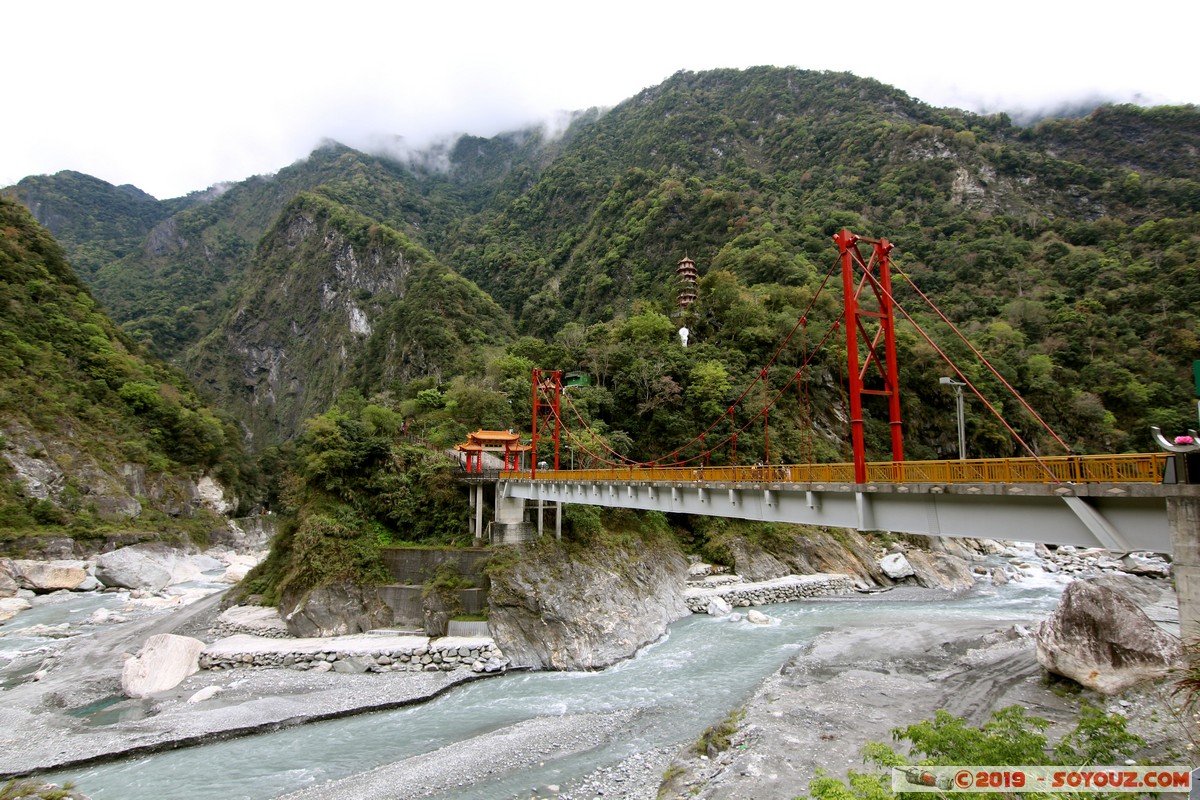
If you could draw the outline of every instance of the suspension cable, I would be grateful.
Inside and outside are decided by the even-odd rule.
[[[894,297],[888,294],[893,305],[913,326],[946,363],[963,381],[992,414],[1055,482],[1060,482],[1049,467],[1034,450],[1017,432],[940,347],[934,342],[932,338]],[[874,285],[878,286],[880,291],[884,290],[872,276],[868,276]]]
[[[974,354],[1017,400],[1062,447],[1069,454],[1073,453],[1071,449],[1045,421],[1024,399],[996,369],[990,362],[943,313],[924,292],[919,289],[912,280],[903,270],[895,269],[937,315],[968,347]]]

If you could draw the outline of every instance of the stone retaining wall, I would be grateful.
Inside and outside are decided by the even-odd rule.
[[[400,671],[449,671],[462,668],[479,673],[493,673],[505,670],[509,661],[494,644],[469,647],[463,646],[439,647],[435,641],[423,646],[348,652],[329,650],[311,652],[270,650],[235,653],[201,653],[199,661],[200,668],[212,670],[252,667],[288,668],[297,670],[334,671],[349,673]]]
[[[257,625],[222,621],[218,620],[209,629],[210,638],[219,639],[240,634],[244,634],[256,636],[263,638],[280,639],[295,638],[282,623],[279,627],[266,625]]]
[[[270,639],[281,639],[294,638],[276,609],[272,607],[238,605],[227,609],[210,625],[209,632],[212,639],[220,639],[241,634]]]
[[[720,597],[734,607],[743,607],[788,602],[822,596],[848,593],[854,590],[853,580],[847,575],[832,573],[819,573],[803,576],[792,575],[767,581],[740,583],[710,588],[690,588],[684,591],[684,599],[689,609],[694,613],[706,613],[711,597]]]

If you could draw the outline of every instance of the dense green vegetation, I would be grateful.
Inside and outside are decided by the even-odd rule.
[[[155,225],[188,205],[193,197],[163,203],[133,186],[114,186],[91,176],[71,171],[64,171],[52,176],[30,176],[2,193],[30,208],[35,217],[63,246],[69,261],[75,270],[89,277],[107,265],[141,250],[145,239]]]
[[[24,457],[52,461],[68,476],[65,485],[52,487],[44,498],[29,494],[15,478],[8,460],[0,461],[0,527],[8,536],[24,530],[63,526],[85,537],[111,524],[88,496],[98,490],[97,468],[119,477],[126,462],[142,466],[148,474],[217,475],[230,489],[246,487],[245,464],[235,423],[201,403],[182,374],[148,357],[104,315],[64,259],[60,245],[17,203],[0,197],[0,409],[6,448],[33,447]]]
[[[16,195],[50,218],[102,303],[133,340],[178,358],[205,393],[238,418],[269,472],[304,474],[299,448],[279,445],[334,424],[320,416],[350,390],[434,445],[449,446],[475,427],[526,429],[529,416],[532,367],[584,371],[591,385],[570,389],[563,462],[580,466],[611,458],[606,447],[642,460],[678,454],[713,464],[843,460],[847,438],[839,280],[818,293],[836,258],[830,238],[841,227],[894,242],[894,260],[1077,452],[1150,450],[1149,426],[1179,433],[1194,422],[1189,364],[1200,350],[1200,156],[1200,110],[1104,106],[1086,117],[1015,127],[1008,118],[932,108],[888,86],[852,75],[766,68],[678,74],[607,112],[581,114],[558,141],[532,130],[488,139],[467,136],[401,162],[330,144],[279,173],[166,202],[69,173],[21,181]],[[937,379],[950,371],[932,346],[904,323],[898,341],[908,457],[950,457],[956,452],[952,394]],[[1060,450],[897,275],[897,299],[1040,453]],[[194,436],[175,437],[172,414],[139,379],[110,385],[125,412],[150,423],[165,458],[200,458]],[[968,453],[976,457],[1022,452],[979,400],[967,398]],[[674,264],[687,253],[700,265],[699,300],[684,313],[676,310]],[[380,488],[361,483],[355,513],[407,540],[444,535],[377,518],[369,508]],[[886,454],[888,433],[879,402],[867,403],[868,450]],[[751,417],[800,370],[802,377],[774,402],[768,427]],[[772,358],[767,387],[755,386],[730,417],[728,410]],[[686,350],[675,333],[682,324],[692,331]]]
[[[661,314],[671,308],[673,263],[686,252],[741,302],[730,308],[712,286],[702,286],[692,330],[699,342],[734,345],[738,356],[718,355],[740,387],[748,375],[734,368],[742,355],[752,371],[771,342],[794,323],[801,297],[787,291],[813,287],[835,258],[829,237],[841,227],[894,241],[897,261],[1078,451],[1148,449],[1150,424],[1178,431],[1193,415],[1186,376],[1200,330],[1195,312],[1200,231],[1196,153],[1200,116],[1196,109],[1104,108],[1085,120],[1048,121],[1034,129],[1016,129],[1005,119],[930,108],[889,87],[850,76],[762,68],[680,74],[628,101],[583,130],[522,197],[462,235],[452,262],[516,314],[524,331],[550,338],[574,322],[607,324],[649,299]],[[942,422],[950,405],[935,379],[946,370],[925,343],[908,339],[901,361],[915,456],[947,453],[953,445]],[[979,456],[1011,453],[1009,438],[975,406],[970,409],[970,451]],[[903,287],[897,297],[945,345],[946,333]],[[965,371],[996,399],[998,384],[969,364]],[[687,395],[686,373],[663,370]],[[1027,436],[1036,433],[1019,415],[1013,421]],[[626,420],[632,408],[626,404],[614,418]]]
[[[891,768],[909,766],[1022,766],[1105,766],[1122,763],[1145,742],[1126,730],[1125,717],[1086,704],[1074,729],[1051,745],[1045,733],[1050,724],[1047,720],[1028,715],[1022,707],[1014,706],[993,712],[989,721],[977,728],[943,710],[939,710],[934,718],[893,730],[894,738],[905,745],[906,756],[885,743],[869,743],[864,749],[867,763],[887,771],[880,773],[851,771],[846,782],[828,775],[815,778],[808,787],[812,800],[887,800],[896,796],[891,787]],[[975,799],[999,797],[1003,794],[955,791],[953,794]],[[1069,797],[1099,797],[1110,796],[1099,790],[1094,792],[1070,793]],[[922,797],[922,794],[900,792],[902,796]]]
[[[246,578],[242,592],[262,595],[266,604],[277,604],[284,596],[299,596],[316,585],[346,580],[367,585],[387,582],[388,576],[378,553],[381,546],[415,544],[469,545],[468,504],[456,481],[453,462],[437,452],[406,442],[402,436],[404,417],[385,407],[364,401],[360,395],[350,393],[342,397],[332,410],[310,420],[297,440],[281,456],[271,501],[284,520],[269,557]]]

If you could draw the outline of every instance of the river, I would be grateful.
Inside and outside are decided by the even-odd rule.
[[[824,631],[856,627],[903,629],[907,621],[995,620],[998,625],[1039,620],[1051,612],[1063,585],[1048,576],[992,588],[989,584],[955,599],[908,599],[880,595],[776,605],[762,608],[776,621],[768,627],[696,615],[673,624],[664,638],[618,666],[591,673],[518,672],[466,685],[426,704],[393,711],[374,713],[138,758],[48,777],[56,781],[71,780],[96,800],[193,800],[198,797],[263,800],[427,752],[538,716],[632,709],[638,711],[607,744],[448,793],[439,800],[487,800],[528,795],[531,786],[563,785],[642,750],[686,744],[753,694],[757,685],[807,642]]]

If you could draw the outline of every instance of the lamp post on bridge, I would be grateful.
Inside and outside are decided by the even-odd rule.
[[[965,460],[966,456],[965,431],[965,416],[963,387],[968,384],[954,380],[950,377],[944,376],[939,378],[939,382],[944,385],[953,386],[956,394],[957,427],[958,439],[958,460]]]

